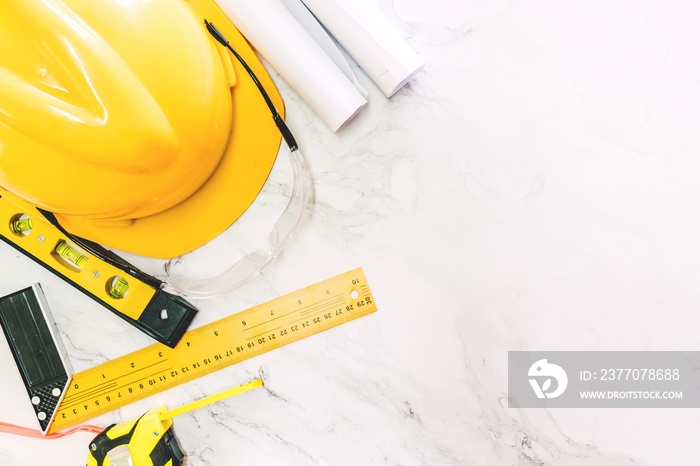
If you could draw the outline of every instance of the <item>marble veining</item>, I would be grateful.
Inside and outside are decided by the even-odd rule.
[[[228,297],[196,302],[200,312],[193,325],[202,325],[361,265],[377,301],[379,312],[125,407],[91,421],[103,425],[129,419],[163,403],[172,408],[253,379],[261,366],[269,379],[265,387],[176,418],[175,431],[192,465],[275,464],[312,465],[695,465],[699,421],[694,410],[544,410],[507,408],[507,350],[695,350],[698,346],[700,261],[700,161],[698,157],[700,117],[699,5],[683,1],[608,2],[405,0],[377,0],[382,9],[425,62],[425,69],[390,100],[352,63],[369,96],[369,105],[343,130],[333,135],[276,73],[270,70],[285,100],[289,121],[304,152],[314,184],[312,202],[303,225],[287,250],[253,282]],[[150,340],[6,246],[0,245],[0,290],[10,292],[37,281],[42,284],[75,369],[80,371],[151,344]],[[272,177],[254,206],[235,227],[196,253],[169,262],[129,257],[161,278],[170,273],[208,274],[242,252],[260,246],[289,194],[289,166],[282,153]],[[0,465],[84,465],[90,434],[78,434],[62,440],[40,441],[0,435]],[[0,344],[0,367],[4,368],[0,421],[33,426],[32,412],[8,351]]]

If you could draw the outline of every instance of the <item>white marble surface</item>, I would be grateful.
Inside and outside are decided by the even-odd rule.
[[[700,61],[698,57],[700,5],[686,1],[533,1],[381,0],[380,5],[427,64],[408,87],[388,101],[362,73],[360,79],[370,92],[370,105],[342,132],[332,135],[279,78],[291,122],[305,153],[315,185],[315,197],[305,224],[287,251],[254,282],[227,298],[200,302],[197,326],[362,265],[379,306],[377,313],[163,393],[92,421],[105,424],[134,417],[162,403],[174,407],[251,379],[261,365],[271,377],[266,387],[177,418],[174,428],[193,465],[278,464],[313,465],[445,464],[486,465],[696,465],[699,422],[696,410],[507,410],[507,350],[696,350],[700,272]],[[0,288],[8,292],[39,280],[43,286],[77,371],[150,344],[149,340],[11,249],[0,244]],[[78,434],[64,440],[44,441],[0,436],[0,465],[84,465],[90,434]],[[33,426],[30,407],[8,354],[0,351],[2,377],[1,420]],[[273,216],[289,188],[273,177],[258,209],[243,219],[250,223]],[[213,263],[230,240],[224,237],[202,252]],[[204,261],[188,258],[179,266],[195,270]],[[143,261],[144,266],[162,273],[162,263]]]

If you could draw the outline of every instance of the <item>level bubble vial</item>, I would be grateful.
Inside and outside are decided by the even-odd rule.
[[[124,298],[127,294],[129,289],[129,285],[128,281],[124,278],[120,276],[115,276],[108,281],[108,292],[110,296],[116,299],[120,299]]]
[[[28,215],[24,214],[18,214],[13,216],[10,222],[10,229],[15,235],[20,236],[26,236],[32,231],[33,227],[33,221]]]
[[[67,264],[72,266],[81,270],[88,261],[88,257],[75,247],[70,245],[65,241],[59,241],[53,251],[62,258]]]

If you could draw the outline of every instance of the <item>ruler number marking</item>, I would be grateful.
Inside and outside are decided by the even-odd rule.
[[[345,303],[344,299],[340,298],[326,304],[322,306],[317,306],[304,312],[300,314],[302,318],[292,322],[297,322],[305,319],[314,314],[321,314],[334,308]]]
[[[123,385],[112,388],[112,387],[107,388],[100,393],[95,393],[89,396],[84,396],[79,399],[66,403],[64,399],[61,405],[61,408],[70,408],[79,405],[83,403],[85,399],[89,400],[101,395],[125,388],[129,394],[133,393],[133,388],[135,384],[143,381],[149,378],[144,376],[143,378],[133,381],[129,382]],[[143,384],[139,384],[141,389]],[[116,385],[116,381],[114,384]]]
[[[124,374],[113,379],[106,380],[106,381],[89,387],[84,389],[82,393],[77,393],[65,397],[63,403],[77,401],[94,396],[99,396],[100,392],[110,388],[117,383],[119,379],[133,375],[140,371],[148,369],[154,366],[168,361],[167,358],[139,369],[138,369],[124,373]],[[77,383],[73,386],[77,390],[78,388]],[[130,362],[131,367],[133,367],[134,362]]]
[[[80,388],[71,387],[59,410],[52,432],[84,421],[90,418],[201,376],[349,321],[376,311],[373,299],[360,269],[324,281],[292,294],[284,296],[225,318],[211,325],[192,330],[186,334],[185,344],[172,351],[158,344],[128,356],[122,357],[78,374],[75,381]],[[167,368],[153,373],[153,366],[171,360]],[[277,321],[277,327],[265,330],[259,327]],[[248,337],[243,332],[258,328],[254,336]],[[148,367],[152,375],[137,378]],[[110,374],[121,374],[110,379]],[[146,362],[147,367],[139,367]],[[358,300],[357,291],[361,292]],[[152,365],[147,363],[156,360]]]
[[[111,393],[126,387],[133,386],[137,383],[172,369],[172,367],[159,371],[152,375],[131,381],[118,387],[117,380],[135,374],[140,371],[149,368],[168,360],[163,360],[158,362],[116,378],[108,382],[92,387],[87,391],[80,394],[80,396],[75,395],[69,398],[67,396],[62,403],[62,407],[64,406],[68,408],[81,404],[86,400],[90,400],[103,395],[106,393]],[[118,396],[121,397],[120,393]]]
[[[308,310],[310,307],[314,306],[325,305],[327,301],[343,296],[339,294],[320,301],[303,307],[278,316],[271,319],[266,320],[258,324],[248,327],[243,331],[247,331],[254,328],[290,315],[296,313]],[[302,300],[298,300],[299,305]],[[245,322],[243,325],[246,326]]]
[[[258,338],[263,335],[267,335],[271,333],[272,332],[279,330],[281,327],[276,327],[276,328],[257,334],[246,339],[249,340]],[[276,337],[272,337],[273,340]],[[274,335],[274,333],[271,334]]]
[[[79,403],[85,399],[89,399],[93,397],[99,395],[98,391],[107,389],[108,390],[117,384],[116,380],[104,383],[100,384],[100,388],[98,389],[94,387],[83,393],[78,393],[70,397],[65,397],[62,403],[70,403],[74,402]]]
[[[316,313],[321,312],[328,308],[333,308],[338,305],[342,305],[346,301],[340,296],[337,297],[339,298],[329,302],[322,305],[317,305],[306,310],[299,314],[304,317],[308,317],[308,316]]]
[[[364,300],[360,300],[356,302],[357,309],[358,308],[372,304],[371,298],[370,297],[366,297]]]

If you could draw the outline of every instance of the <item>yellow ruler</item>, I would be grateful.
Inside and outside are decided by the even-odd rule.
[[[49,431],[55,432],[207,374],[376,311],[375,303],[361,268],[353,270],[185,333],[176,347],[172,348],[159,343],[77,374],[73,378]]]

